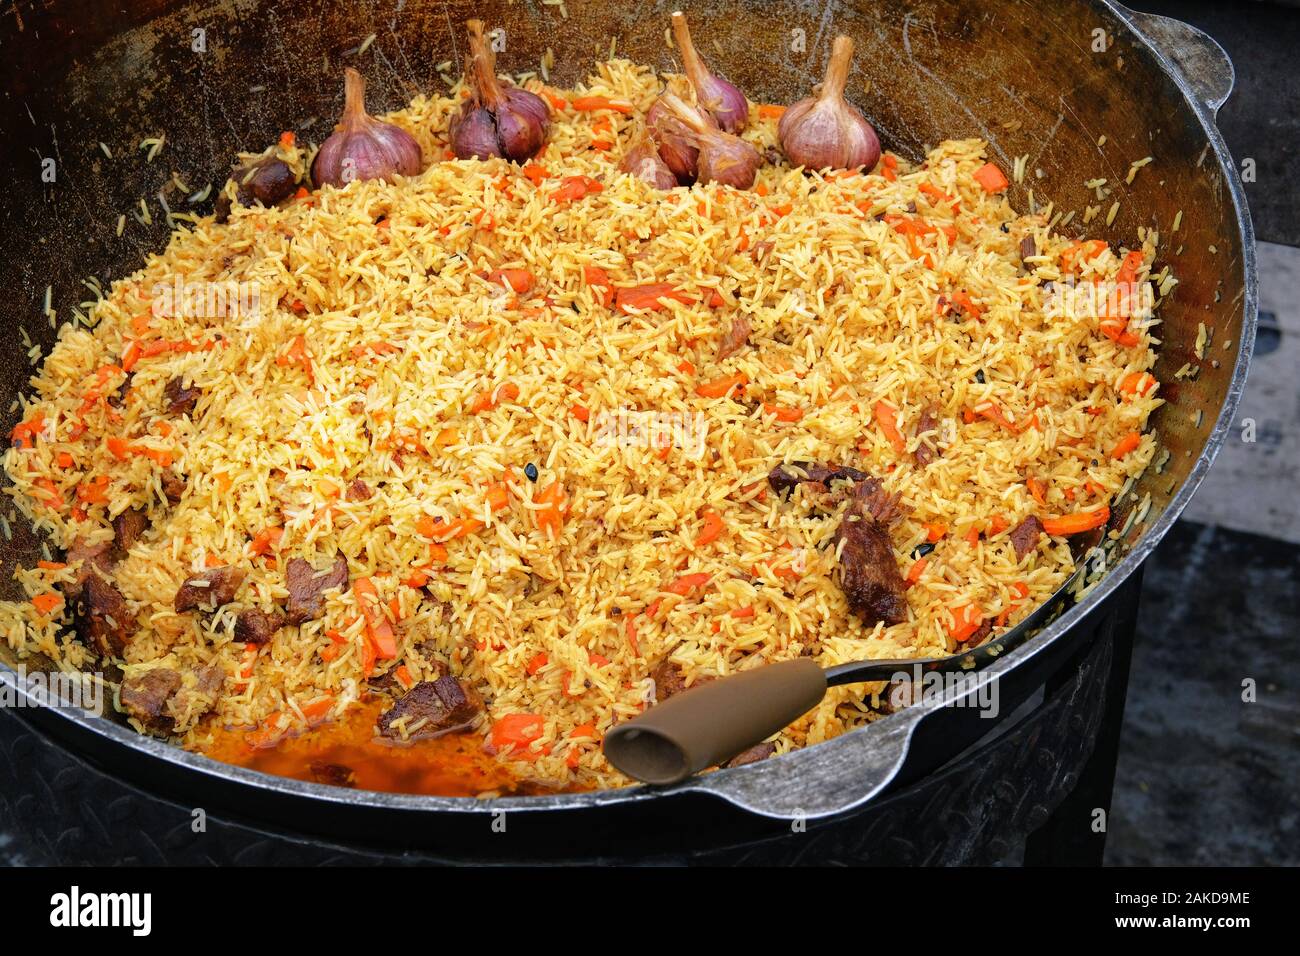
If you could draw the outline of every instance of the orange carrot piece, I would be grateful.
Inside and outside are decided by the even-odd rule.
[[[631,310],[651,311],[663,308],[663,300],[669,300],[688,304],[695,301],[694,297],[668,283],[652,283],[642,285],[617,289],[614,300],[618,309],[630,315]]]
[[[744,373],[736,373],[736,374],[717,379],[698,385],[695,391],[699,396],[707,398],[721,398],[726,396],[734,389],[741,390],[747,385],[749,380]]]
[[[1122,458],[1138,448],[1141,443],[1141,434],[1138,432],[1130,432],[1118,441],[1111,451],[1110,457],[1117,460]]]
[[[909,570],[906,576],[906,580],[909,584],[913,584],[917,583],[928,564],[930,560],[929,556],[923,556],[915,561]]]
[[[1108,506],[1104,505],[1092,511],[1078,512],[1073,514],[1042,519],[1044,529],[1049,535],[1060,536],[1068,536],[1104,526],[1110,519],[1110,510]]]
[[[39,614],[44,615],[48,615],[63,603],[63,598],[60,594],[54,593],[45,593],[34,596],[31,602]]]
[[[953,623],[949,628],[949,635],[958,643],[962,643],[969,639],[979,628],[984,618],[983,610],[978,604],[966,603],[952,609]]]
[[[764,403],[763,408],[764,414],[774,416],[778,422],[791,423],[800,421],[805,413],[802,409],[783,406],[774,404]]]
[[[905,453],[906,441],[897,426],[897,420],[898,410],[891,404],[882,400],[876,403],[873,410],[874,418],[889,442],[897,454],[901,455]]]
[[[976,181],[986,192],[995,193],[1005,190],[1010,183],[999,167],[992,163],[986,163],[975,172],[973,177]]]
[[[569,104],[575,111],[587,111],[608,110],[630,116],[634,108],[630,101],[618,100],[600,96],[586,96],[573,99]]]
[[[702,528],[696,539],[696,546],[704,546],[717,540],[721,535],[725,526],[721,515],[713,509],[705,509],[703,516]]]
[[[544,722],[542,717],[536,714],[521,713],[508,715],[498,718],[493,724],[489,733],[489,741],[491,746],[498,751],[512,748],[511,756],[516,759],[533,760],[548,750],[536,751],[530,750],[530,745],[541,737],[544,731]]]

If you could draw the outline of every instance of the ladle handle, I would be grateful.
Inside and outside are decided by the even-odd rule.
[[[765,666],[698,686],[667,699],[633,719],[612,728],[605,738],[604,753],[608,760],[623,773],[651,784],[675,783],[703,769],[720,764],[774,734],[818,704],[828,688],[824,670],[807,657]]]

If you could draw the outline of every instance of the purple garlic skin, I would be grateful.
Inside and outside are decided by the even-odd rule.
[[[549,129],[549,108],[539,96],[517,87],[503,85],[495,74],[495,58],[484,39],[482,20],[469,20],[467,24],[471,56],[466,79],[472,95],[450,122],[449,137],[452,150],[459,159],[484,159],[499,157],[521,163],[533,157],[545,146]]]
[[[345,104],[343,116],[335,130],[320,147],[312,164],[312,178],[319,185],[327,184],[340,188],[355,180],[391,180],[394,175],[410,176],[419,174],[424,169],[420,146],[411,135],[397,126],[377,120],[366,113],[364,103],[365,81],[355,69],[347,68],[345,72]]]
[[[843,99],[843,94],[853,53],[852,39],[839,35],[834,42],[831,58],[821,90],[817,94],[788,107],[778,125],[778,137],[784,152],[792,164],[810,169],[849,169],[875,166],[881,154],[881,146],[875,130],[856,108]]]
[[[643,130],[634,140],[620,163],[620,170],[636,177],[655,189],[667,190],[679,186],[678,179],[661,157],[659,151],[647,130]]]
[[[466,103],[451,123],[449,132],[453,151],[459,159],[475,159],[484,160],[503,155],[498,141],[496,123],[490,112],[484,108]]]
[[[665,109],[652,133],[661,140],[668,136],[675,136],[697,148],[697,182],[704,184],[715,182],[741,189],[748,189],[753,185],[762,158],[755,147],[736,136],[718,129],[708,114],[688,104],[671,92],[665,92],[658,102]]]
[[[507,158],[521,162],[531,158],[545,145],[549,126],[549,112],[545,102],[535,94],[522,89],[512,88],[503,91],[503,102],[496,110],[497,131],[503,155]]]
[[[719,128],[728,133],[737,133],[743,130],[747,124],[749,115],[749,103],[744,94],[734,85],[719,75],[712,73],[699,55],[693,43],[684,13],[676,10],[672,15],[672,26],[677,46],[682,55],[684,67],[696,94],[696,100],[702,110],[707,112]]]
[[[645,121],[658,145],[659,156],[675,176],[680,185],[690,185],[696,181],[698,173],[698,148],[682,133],[673,129],[676,124],[662,122],[669,114],[661,100],[656,100],[647,112]]]

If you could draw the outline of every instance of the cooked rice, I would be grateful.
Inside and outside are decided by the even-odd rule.
[[[212,561],[249,570],[239,603],[267,606],[286,597],[283,562],[300,555],[322,566],[339,550],[394,603],[399,659],[418,682],[444,662],[485,697],[491,716],[541,714],[545,731],[530,753],[499,755],[519,776],[559,787],[626,784],[602,759],[598,738],[653,699],[651,667],[670,656],[693,682],[805,654],[821,663],[950,653],[953,609],[969,602],[1012,625],[1065,582],[1073,569],[1067,540],[1054,537],[1022,562],[990,523],[1097,507],[1148,464],[1157,445],[1152,435],[1119,461],[1109,451],[1123,435],[1142,430],[1159,397],[1120,395],[1123,377],[1153,366],[1151,329],[1133,324],[1141,344],[1127,349],[1099,333],[1096,318],[1046,318],[1044,282],[1061,280],[1060,257],[1073,243],[974,183],[985,145],[975,140],[943,142],[916,168],[900,161],[896,182],[877,174],[819,175],[766,165],[753,192],[710,186],[660,193],[615,170],[634,120],[615,112],[557,113],[538,186],[505,161],[450,161],[442,136],[461,88],[386,116],[418,138],[429,168],[397,184],[358,182],[269,209],[236,207],[227,226],[199,217],[91,308],[90,329],[66,322],[34,382],[22,418],[44,415],[42,441],[4,456],[18,508],[61,548],[77,537],[109,538],[108,516],[147,506],[153,527],[114,571],[135,620],[124,672],[220,664],[228,678],[212,722],[181,723],[183,745],[202,749],[218,725],[301,730],[304,705],[328,696],[336,719],[363,693],[363,624],[352,592],[331,596],[322,619],[282,630],[258,653],[233,640],[233,606],[210,620],[172,610],[177,587]],[[837,519],[816,520],[802,492],[786,503],[764,490],[773,464],[800,459],[847,463],[879,476],[910,510],[892,534],[902,571],[934,520],[949,527],[908,596],[908,623],[865,627],[848,610],[833,573]],[[121,359],[155,291],[183,283],[255,283],[260,315],[155,318],[144,335],[197,346],[139,360],[122,408],[82,401],[99,368],[111,367],[102,394],[121,384]],[[705,454],[601,441],[601,417],[621,413],[700,414],[708,429]],[[92,655],[68,634],[66,606],[45,618],[23,601],[0,608],[0,626],[10,647],[83,667]],[[825,740],[875,718],[872,688],[839,687],[776,738],[779,752]],[[603,267],[616,286],[668,282],[696,298],[632,316],[598,304],[582,267]],[[649,69],[616,59],[600,65],[585,90],[648,108],[661,84]],[[430,596],[401,582],[432,561],[417,521],[471,514],[488,527],[447,544],[447,565],[430,570]],[[941,233],[923,238],[924,257],[880,213],[953,222],[954,209],[918,189],[925,182],[960,200],[955,246]],[[172,455],[190,490],[176,507],[162,497],[159,462],[138,454],[118,462],[104,445],[111,435]],[[532,494],[552,481],[562,482],[572,506],[557,541],[537,530]],[[943,454],[924,470],[913,463],[915,421],[930,401],[941,406]],[[205,395],[194,419],[164,414],[162,388],[179,375]],[[719,363],[715,343],[737,309],[751,320],[754,345]],[[697,397],[696,384],[740,371],[749,379],[743,402]],[[877,400],[895,404],[908,453],[899,456],[870,417]],[[605,189],[566,205],[549,196],[567,175],[597,177]],[[980,318],[935,314],[938,295],[964,289],[983,308]],[[505,267],[531,271],[537,288],[517,298],[483,276]],[[56,590],[73,568],[17,571],[30,596]],[[1109,248],[1079,263],[1083,280],[1113,278],[1122,256]],[[484,502],[484,485],[514,473],[508,508],[493,515]],[[277,556],[252,557],[249,539],[273,525],[285,528]],[[471,402],[506,382],[519,386],[519,398],[474,415]],[[696,546],[704,510],[721,512],[727,530],[715,544]],[[710,574],[708,585],[685,597],[664,593],[669,581],[693,571]],[[969,411],[992,400],[1025,429],[1016,434]],[[309,342],[312,369],[276,363],[299,334]],[[775,119],[755,118],[745,136],[763,148],[775,144]],[[109,476],[103,504],[74,503],[94,476]],[[1038,246],[1030,277],[1021,271],[1017,237],[1029,232]],[[339,492],[359,476],[376,492],[369,501],[347,501]],[[612,122],[618,146],[592,150],[598,121]],[[762,402],[803,410],[795,424],[763,414]],[[747,250],[763,240],[774,245],[761,265]],[[310,157],[296,146],[280,153],[301,168]],[[1035,502],[1025,479],[1042,481],[1046,504]],[[537,485],[522,477],[528,462],[542,471]],[[83,416],[89,431],[74,442],[69,432]]]

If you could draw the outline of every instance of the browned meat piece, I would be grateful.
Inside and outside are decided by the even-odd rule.
[[[119,697],[122,709],[127,715],[137,720],[150,732],[167,735],[173,728],[174,722],[168,711],[167,705],[183,684],[182,675],[171,668],[159,667],[128,678],[121,683]]]
[[[112,524],[115,534],[115,545],[120,552],[127,552],[143,534],[149,525],[147,514],[143,509],[128,509],[112,519]]]
[[[111,581],[97,573],[92,573],[86,579],[80,597],[75,607],[78,633],[83,642],[104,657],[121,656],[125,649],[128,637],[127,630],[131,620],[123,595]]]
[[[879,695],[879,709],[882,713],[891,714],[916,703],[921,699],[921,688],[917,682],[909,679],[901,679],[890,682]]]
[[[366,689],[372,692],[386,694],[397,694],[405,689],[398,679],[395,667],[383,673],[372,676],[366,682]]]
[[[1010,532],[1009,536],[1012,543],[1018,560],[1023,560],[1025,556],[1035,550],[1039,539],[1045,530],[1040,520],[1034,514],[1027,517]]]
[[[266,644],[283,625],[285,616],[277,612],[267,612],[257,608],[249,608],[239,612],[236,617],[234,631],[234,639],[247,644],[260,645]]]
[[[888,530],[889,525],[899,516],[897,499],[885,492],[876,479],[868,479],[855,486],[852,503],[846,511],[838,532],[844,546],[840,552],[841,584],[851,610],[869,624],[880,622],[897,625],[907,619],[906,585],[899,571]]]
[[[287,164],[279,160],[271,160],[260,165],[250,178],[243,183],[250,191],[254,199],[266,206],[272,206],[290,197],[297,190],[297,180]]]
[[[987,619],[982,622],[978,628],[961,643],[969,648],[974,647],[980,644],[991,634],[993,625],[991,620]]]
[[[164,387],[164,396],[168,413],[175,415],[189,415],[194,409],[201,394],[201,390],[194,385],[186,386],[182,377],[174,377],[168,381]]]
[[[76,539],[66,551],[66,561],[70,564],[82,562],[74,575],[74,579],[63,587],[65,598],[70,604],[80,599],[86,580],[97,570],[106,573],[112,568],[114,561],[114,543],[110,541],[87,545],[82,539]]]
[[[723,766],[727,768],[737,767],[762,761],[772,756],[776,750],[776,746],[774,742],[769,741],[761,743],[749,748],[727,761]]]
[[[737,352],[747,344],[752,330],[751,325],[746,317],[738,314],[733,319],[729,328],[723,335],[719,346],[717,358],[719,362]]]
[[[161,483],[164,494],[168,501],[174,504],[179,502],[183,498],[187,485],[183,478],[171,472],[164,472],[161,479]]]
[[[212,663],[194,673],[194,682],[189,686],[183,686],[175,695],[169,709],[170,713],[178,720],[188,724],[212,709],[216,702],[223,687],[225,679],[225,672],[219,664]]]
[[[805,462],[794,462],[789,465],[781,464],[772,469],[768,477],[769,486],[780,495],[788,495],[799,483],[811,483],[826,485],[838,481],[858,482],[869,478],[867,474],[849,466],[830,466]],[[805,473],[806,477],[799,475],[800,470]]]
[[[174,601],[174,608],[179,614],[199,607],[205,610],[214,610],[233,601],[235,594],[245,578],[245,572],[230,566],[223,566],[188,576],[177,592]]]
[[[672,696],[688,689],[686,682],[686,676],[678,665],[666,657],[649,673],[655,684],[655,697],[656,703],[660,703]],[[690,686],[696,686],[701,682],[697,681]]]
[[[333,588],[347,589],[349,580],[347,558],[340,553],[329,568],[319,572],[310,562],[300,558],[290,559],[286,567],[286,584],[289,594],[286,604],[286,624],[298,625],[319,616],[323,609],[323,592]]]
[[[213,696],[222,688],[225,678],[225,672],[219,664],[213,663],[196,672],[196,681],[192,691],[208,696]]]
[[[346,494],[347,501],[360,501],[369,500],[373,493],[371,489],[364,480],[357,478],[352,481],[349,485]]]
[[[1037,253],[1036,243],[1033,236],[1029,235],[1022,239],[1019,246],[1019,252],[1023,264],[1025,259],[1035,256]]]
[[[296,190],[298,183],[288,165],[277,159],[266,158],[234,169],[231,176],[237,185],[237,195],[240,205],[248,205],[255,201],[270,207],[290,197]],[[217,223],[226,223],[233,204],[225,194],[224,189],[217,198],[214,209]]]
[[[314,761],[309,764],[309,769],[315,782],[334,786],[354,788],[356,784],[354,771],[347,766],[321,761]]]
[[[770,240],[764,240],[755,244],[751,251],[751,258],[757,265],[761,266],[765,264],[774,248],[775,243]]]
[[[476,692],[450,675],[435,680],[418,683],[379,718],[376,729],[380,735],[392,739],[403,739],[401,731],[392,724],[405,716],[406,739],[427,739],[470,729],[483,709],[482,701]]]
[[[936,429],[938,422],[935,409],[932,405],[926,407],[918,420],[916,432],[918,436],[922,436]],[[923,440],[919,443],[914,455],[915,459],[919,465],[923,467],[929,464],[940,453],[928,442]]]

